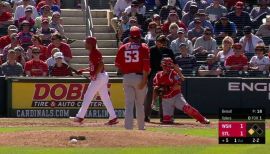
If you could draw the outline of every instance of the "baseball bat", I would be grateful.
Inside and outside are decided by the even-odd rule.
[[[72,71],[76,74],[81,76],[82,77],[83,77],[89,80],[89,77],[83,74],[80,75],[80,73],[74,68],[70,66],[69,66]]]

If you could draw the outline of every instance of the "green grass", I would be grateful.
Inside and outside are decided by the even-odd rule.
[[[0,154],[97,154],[139,154],[188,154],[245,154],[258,153],[265,154],[269,153],[270,149],[270,130],[266,130],[266,144],[264,145],[214,145],[204,146],[200,145],[196,146],[190,146],[168,147],[147,147],[117,148],[80,148],[76,147],[64,148],[48,148],[26,147],[2,147],[0,144]],[[148,131],[169,133],[176,134],[183,134],[193,136],[197,136],[211,138],[217,138],[218,134],[217,132],[217,128],[190,128],[158,127],[151,127],[146,130]],[[38,131],[42,130],[51,131],[80,131],[113,130],[124,130],[123,128],[115,127],[109,128],[111,127],[19,127],[1,128],[0,126],[0,133],[16,132],[29,131]]]

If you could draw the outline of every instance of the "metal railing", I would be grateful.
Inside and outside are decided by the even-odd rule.
[[[81,0],[83,14],[85,19],[86,31],[86,36],[91,36],[94,34],[92,33],[93,25],[91,10],[90,5],[89,6],[88,0]]]

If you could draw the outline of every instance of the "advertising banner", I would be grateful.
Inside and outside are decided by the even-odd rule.
[[[10,97],[10,116],[15,117],[64,117],[75,116],[76,113],[81,106],[84,95],[88,87],[89,83],[83,80],[65,79],[64,81],[55,79],[53,80],[44,79],[40,80],[31,80],[31,82],[24,80],[11,80],[10,85],[10,91],[12,95]],[[121,83],[109,83],[108,88],[109,94],[113,103],[113,105],[117,112],[119,117],[123,117],[124,103],[124,96]],[[91,103],[89,107],[86,117],[108,117],[108,114],[104,105],[98,93],[97,93]]]

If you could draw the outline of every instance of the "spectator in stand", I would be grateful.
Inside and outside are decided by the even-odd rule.
[[[10,0],[13,5],[14,10],[15,10],[17,6],[22,5],[23,5],[23,0]],[[36,4],[36,0],[30,0],[29,5],[34,6],[36,6],[37,2]]]
[[[190,11],[183,15],[182,20],[182,21],[185,25],[189,25],[189,23],[193,21],[198,11],[198,6],[196,4],[192,4],[190,7]]]
[[[21,25],[22,29],[18,34],[18,39],[20,43],[20,45],[25,49],[23,50],[27,51],[28,47],[32,45],[31,39],[33,35],[32,31],[31,33],[30,30],[30,23],[26,20],[24,20]]]
[[[27,54],[30,60],[31,59],[32,59],[32,50],[35,46],[36,47],[40,49],[40,60],[45,61],[47,60],[50,55],[50,53],[48,53],[48,49],[46,45],[45,47],[42,43],[42,40],[40,36],[38,35],[33,35],[31,40],[33,45],[29,47],[28,51],[27,49]]]
[[[23,74],[23,68],[21,64],[16,61],[16,52],[12,49],[11,48],[8,52],[7,59],[7,61],[1,65],[1,70],[3,75],[6,76],[22,76]]]
[[[156,7],[156,2],[155,1],[157,0],[145,0],[146,11],[147,10],[152,10],[156,9],[157,5]]]
[[[236,43],[233,45],[233,49],[234,55],[229,56],[225,62],[225,66],[227,70],[240,71],[247,71],[248,67],[248,61],[247,57],[243,54],[242,45],[240,43]]]
[[[46,64],[47,64],[49,68],[49,72],[50,72],[52,68],[56,63],[56,61],[54,57],[54,54],[58,52],[62,53],[63,56],[63,53],[57,48],[53,48],[51,52],[52,52],[52,56],[50,57],[46,60]],[[68,63],[67,62],[63,60],[63,62],[67,64],[68,66]]]
[[[51,68],[50,72],[50,76],[74,76],[72,75],[72,71],[71,69],[64,61],[64,57],[62,53],[60,52],[56,52],[53,56],[56,62],[55,65]]]
[[[45,18],[42,21],[42,27],[36,31],[36,34],[41,36],[42,42],[42,44],[46,46],[50,44],[51,42],[51,38],[53,34],[57,32],[57,30],[53,28],[50,28],[49,25],[49,20]]]
[[[17,46],[19,46],[18,35],[16,33],[12,33],[10,36],[11,41],[10,44],[9,44],[6,46],[4,48],[2,54],[3,52],[3,56],[2,59],[4,63],[7,59],[7,55],[9,50],[12,49],[13,49]]]
[[[204,35],[200,37],[195,41],[194,48],[194,52],[199,55],[206,55],[212,53],[216,53],[217,49],[217,45],[216,40],[211,36],[213,35],[211,30],[210,28],[206,28],[204,31]]]
[[[30,22],[29,23],[31,29],[35,24],[35,22],[33,18],[32,17],[33,12],[32,7],[28,6],[25,8],[25,14],[24,16],[19,18],[19,20],[15,21],[15,25],[18,27],[21,27],[22,22],[26,20],[26,21]]]
[[[249,14],[247,12],[243,11],[244,9],[244,3],[240,1],[238,1],[235,5],[235,11],[230,12],[228,15],[228,19],[234,23],[235,23],[235,24],[237,28],[237,32],[239,36],[243,35],[243,29],[245,25],[252,25],[252,24]]]
[[[170,28],[169,26],[170,33],[167,37],[167,38],[169,42],[167,43],[171,44],[172,41],[177,39],[178,37],[178,33],[177,33],[179,28],[177,24],[175,23],[171,23]]]
[[[270,15],[267,15],[266,18],[264,18],[262,22],[264,23],[261,25],[256,33],[256,36],[263,37],[270,37]]]
[[[191,1],[189,0],[178,0],[179,5],[181,10],[183,10],[187,2]],[[191,5],[192,5],[192,4],[191,3]],[[190,7],[191,7],[191,6],[190,5]]]
[[[184,28],[185,31],[187,31],[187,27],[186,26],[179,18],[177,14],[173,9],[172,12],[171,10],[167,19],[164,23],[162,27],[163,33],[163,34],[168,35],[169,33],[169,28],[170,24],[175,22],[179,27],[180,28]]]
[[[72,58],[72,55],[71,50],[69,45],[63,42],[62,43],[62,38],[60,34],[58,33],[56,33],[52,35],[52,44],[51,42],[48,46],[48,53],[52,53],[51,52],[53,48],[57,48],[62,52],[64,56],[64,59],[68,64]]]
[[[59,12],[54,12],[52,16],[52,18],[51,22],[49,26],[51,27],[49,28],[53,28],[55,29],[59,32],[63,39],[67,40],[68,39],[65,35],[64,28],[61,22],[61,16]]]
[[[198,6],[198,10],[199,9],[205,10],[208,5],[206,1],[204,0],[191,0],[187,2],[183,9],[184,12],[186,13],[190,11],[190,6],[193,5],[197,5]]]
[[[207,63],[206,65],[202,65],[199,67],[198,72],[199,76],[218,76],[222,73],[220,65],[219,66],[215,59],[215,55],[213,54],[208,54],[207,59]]]
[[[187,75],[191,75],[194,71],[196,71],[197,64],[196,59],[196,57],[190,54],[189,53],[187,44],[183,43],[182,42],[179,46],[179,50],[181,54],[177,56],[176,56],[175,60],[176,62],[182,70],[183,74]]]
[[[161,19],[159,15],[158,14],[154,14],[152,18],[153,21],[157,23],[157,26],[162,26]]]
[[[255,51],[256,55],[251,58],[250,63],[250,67],[248,67],[252,70],[260,71],[264,71],[269,72],[269,66],[270,64],[269,57],[265,56],[265,52],[266,52],[265,46],[261,45],[257,45],[255,48]]]
[[[127,14],[123,12],[121,17],[120,18],[120,22],[118,24],[118,28],[117,35],[118,39],[121,38],[121,37],[123,33],[124,32],[128,30],[129,28],[130,30],[130,25],[129,18]]]
[[[214,32],[216,37],[219,37],[223,39],[226,35],[227,36],[235,37],[236,35],[237,30],[236,29],[236,25],[227,18],[227,16],[223,16],[215,23],[214,28]]]
[[[156,45],[150,48],[150,66],[151,70],[149,75],[147,84],[148,88],[147,94],[144,102],[145,118],[145,122],[150,122],[150,117],[152,108],[151,107],[152,98],[153,94],[153,79],[155,76],[157,72],[162,70],[161,65],[161,60],[165,57],[169,57],[174,60],[174,55],[171,49],[167,48],[167,40],[165,35],[158,35],[156,41]]]
[[[225,15],[227,15],[227,10],[225,6],[221,5],[221,0],[213,0],[213,3],[209,6],[207,7],[205,11],[209,18],[211,22],[213,22],[217,21],[221,17]]]
[[[44,0],[46,1],[42,1],[38,3],[37,7],[37,11],[41,13],[42,9],[41,9],[44,5],[48,5],[53,12],[61,12],[60,5],[56,5],[54,1],[55,0]]]
[[[207,21],[207,16],[204,10],[200,9],[199,9],[197,13],[195,18],[199,17],[202,23],[202,27],[205,28],[210,28],[213,33],[214,29],[210,21],[208,19]],[[188,29],[190,30],[194,28],[195,26],[195,24],[193,20],[190,24],[189,22]]]
[[[23,4],[16,7],[16,9],[14,14],[14,18],[15,22],[17,20],[19,20],[19,18],[25,16],[25,9],[27,6],[32,7],[33,14],[31,15],[33,15],[32,18],[34,19],[39,16],[37,11],[35,7],[31,5],[30,4],[30,0],[23,0]]]
[[[246,55],[247,56],[253,56],[255,52],[255,48],[258,44],[263,45],[264,45],[264,43],[262,39],[257,36],[253,34],[252,33],[252,28],[249,26],[245,26],[243,30],[244,34],[244,36],[240,39],[239,43],[241,43],[243,47],[244,52]],[[250,54],[252,55],[247,55]]]
[[[192,54],[193,52],[193,47],[192,42],[185,37],[186,34],[184,29],[183,28],[179,28],[177,32],[178,36],[178,38],[172,41],[170,45],[170,49],[172,49],[172,50],[175,55],[179,55],[180,54],[179,47],[180,44],[185,43],[187,45],[189,54]]]
[[[12,15],[9,11],[8,13],[8,7],[7,7],[5,2],[0,2],[0,36],[5,35],[7,34],[7,30],[8,26],[14,23]]]
[[[180,20],[182,17],[182,12],[180,8],[175,5],[176,4],[176,0],[169,0],[167,5],[162,7],[159,14],[161,18],[161,21],[164,22],[167,18],[170,12],[172,11],[176,12],[176,13],[178,16]]]
[[[157,36],[156,34],[156,30],[157,24],[154,22],[150,22],[148,27],[148,31],[144,38],[148,46],[151,47],[155,45],[155,41]]]
[[[259,6],[257,7],[255,7],[251,10],[250,15],[251,20],[254,21],[259,17],[264,14],[270,14],[270,7],[268,7],[269,3],[269,0],[259,0],[257,1]]]
[[[28,58],[25,51],[24,50],[21,46],[16,46],[14,49],[16,53],[16,61],[22,65],[23,66],[24,66],[28,59]]]
[[[113,28],[115,31],[116,33],[117,31],[117,27],[118,21],[120,18],[122,14],[125,10],[127,7],[131,5],[131,1],[133,0],[117,0],[117,1],[114,7],[114,15],[117,16],[111,19],[111,24]]]
[[[18,31],[15,25],[10,25],[8,28],[8,35],[7,35],[0,37],[0,54],[2,54],[4,47],[11,43],[11,34],[13,33],[17,33]]]
[[[233,10],[234,7],[238,1],[240,1],[244,3],[245,3],[246,0],[224,0],[224,6],[229,10]]]
[[[28,76],[35,76],[33,77],[40,76],[47,76],[48,72],[48,65],[46,63],[39,59],[40,53],[40,49],[36,47],[35,47],[33,48],[32,49],[33,59],[27,62],[26,61],[25,68],[25,74]]]
[[[227,36],[223,39],[222,44],[222,51],[220,51],[217,53],[216,60],[217,61],[220,63],[221,67],[224,67],[224,64],[228,57],[234,54],[232,47],[233,43],[234,45],[234,40],[229,36]]]
[[[135,17],[130,17],[129,19],[129,23],[130,27],[135,26],[140,27],[137,21],[137,18]],[[128,38],[130,33],[130,29],[127,29],[127,30],[123,32],[121,38],[120,37],[121,42],[124,42],[124,39]],[[142,30],[141,33],[143,33]]]
[[[52,15],[50,9],[51,8],[47,5],[44,5],[41,9],[41,16],[40,16],[35,19],[35,23],[34,27],[37,29],[41,28],[42,19],[47,18],[49,21],[50,23],[51,21],[52,16],[51,18]]]
[[[204,32],[204,28],[202,27],[202,23],[200,19],[201,18],[195,18],[194,21],[195,27],[188,31],[188,39],[194,44],[197,39],[197,38],[202,36]]]
[[[139,25],[143,25],[145,21],[144,14],[145,16],[146,9],[144,5],[144,0],[143,2],[140,0],[132,0],[132,1],[131,5],[126,8],[124,12],[130,17],[136,17],[137,19],[137,21]]]

